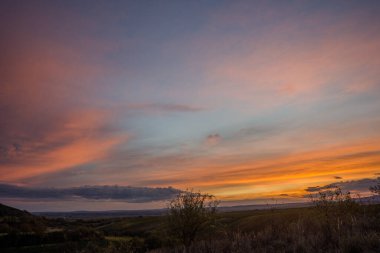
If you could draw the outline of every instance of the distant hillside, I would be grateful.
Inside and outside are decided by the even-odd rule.
[[[105,218],[131,217],[146,216],[160,216],[166,214],[167,209],[150,209],[146,210],[118,210],[96,211],[85,211],[51,212],[33,212],[34,215],[50,218],[61,218],[82,219]]]
[[[129,217],[148,216],[161,216],[167,214],[167,209],[164,208],[160,209],[138,210],[118,210],[96,211],[85,211],[51,212],[33,212],[34,215],[41,216],[49,218],[61,218],[82,219],[105,218]],[[287,203],[289,204],[267,205],[251,205],[229,206],[222,206],[217,209],[221,212],[242,211],[249,210],[259,210],[270,209],[274,208],[279,209],[293,208],[306,207],[312,205],[309,203]]]
[[[20,210],[16,208],[11,207],[0,203],[0,217],[5,216],[14,216],[18,217],[23,216],[31,216],[31,214],[29,212]]]
[[[167,214],[167,209],[163,208],[163,209],[132,210],[117,210],[95,211],[84,211],[50,212],[33,212],[33,215],[45,217],[50,218],[59,218],[82,219],[107,218],[134,217],[143,216],[161,216]],[[298,203],[269,204],[238,205],[236,206],[221,206],[217,208],[221,212],[227,212],[244,211],[255,210],[278,209],[299,208],[312,206],[313,204],[310,202],[302,202]],[[369,197],[357,198],[354,200],[362,204],[380,204],[380,196],[373,196]]]
[[[0,204],[0,234],[15,233],[29,233],[31,232],[36,233],[44,231],[46,227],[44,219],[41,217],[35,216],[26,211],[23,211],[6,205]]]

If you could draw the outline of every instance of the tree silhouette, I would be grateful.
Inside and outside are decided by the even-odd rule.
[[[380,177],[378,177],[377,185],[373,186],[372,186],[369,188],[371,192],[375,193],[376,194],[380,195]]]
[[[198,234],[209,228],[215,223],[217,208],[219,201],[212,195],[199,192],[195,192],[192,190],[188,190],[180,193],[172,200],[171,200],[168,206],[169,211],[168,214],[168,224],[169,232],[182,242],[186,246],[190,245],[194,240]]]

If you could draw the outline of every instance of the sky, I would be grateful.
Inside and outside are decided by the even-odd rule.
[[[106,210],[160,208],[181,190],[192,189],[213,194],[226,205],[303,202],[308,194],[332,185],[338,185],[354,194],[369,195],[368,187],[375,183],[380,174],[380,39],[380,1],[218,1],[209,0],[189,1],[57,1],[36,1],[3,0],[0,6],[0,202],[31,211]]]

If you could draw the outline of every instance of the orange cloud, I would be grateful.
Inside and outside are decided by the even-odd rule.
[[[110,151],[117,145],[126,141],[128,136],[119,132],[114,133],[105,129],[107,122],[109,119],[103,111],[86,111],[73,113],[60,128],[53,129],[42,139],[29,142],[21,143],[20,154],[12,156],[10,161],[0,166],[1,175],[0,180],[5,181],[18,181],[27,178],[44,174],[65,170],[91,162],[95,162],[105,158]]]
[[[160,165],[166,167],[165,171],[147,176],[139,174],[136,179],[152,186],[162,186],[171,183],[174,187],[185,188],[189,185],[201,190],[213,193],[223,199],[266,198],[286,194],[301,197],[305,194],[304,188],[314,185],[321,185],[335,182],[334,176],[338,174],[348,180],[360,179],[364,177],[373,177],[375,173],[379,171],[380,157],[380,143],[378,139],[365,141],[305,152],[300,152],[268,158],[257,159],[246,156],[237,157],[233,160],[228,160],[228,156],[222,156],[217,158],[201,157],[185,160],[173,160],[168,157],[162,159]],[[153,160],[150,166],[155,166]]]

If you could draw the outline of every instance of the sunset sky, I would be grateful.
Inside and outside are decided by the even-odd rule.
[[[31,211],[140,209],[164,207],[166,201],[180,190],[191,188],[216,195],[226,205],[280,203],[306,201],[305,196],[327,185],[336,184],[347,190],[365,195],[380,173],[380,1],[223,1],[219,0],[185,1],[52,1],[2,0],[0,7],[0,202]]]

